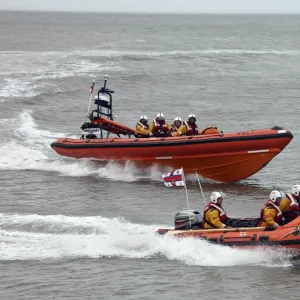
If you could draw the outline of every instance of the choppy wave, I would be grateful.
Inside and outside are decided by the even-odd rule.
[[[277,267],[290,266],[293,253],[289,253],[284,250],[269,250],[265,249],[249,250],[240,250],[212,244],[193,238],[179,240],[171,237],[157,235],[155,232],[159,226],[149,226],[131,223],[123,219],[116,218],[110,219],[98,216],[82,217],[76,217],[60,215],[50,215],[46,216],[38,215],[0,214],[0,260],[4,261],[11,260],[33,260],[56,259],[64,260],[85,257],[97,258],[101,257],[106,258],[117,257],[131,259],[146,259],[161,256],[169,260],[176,260],[186,264],[206,266],[262,265],[269,267]]]
[[[5,75],[20,74],[24,75],[30,73],[36,75],[35,79],[55,78],[61,78],[71,76],[78,74],[85,74],[93,71],[110,70],[115,71],[124,69],[111,61],[91,61],[90,58],[95,57],[102,57],[106,58],[113,57],[149,57],[182,56],[187,56],[187,57],[203,55],[282,55],[295,56],[300,55],[300,51],[296,50],[262,50],[240,49],[214,49],[192,50],[155,51],[130,51],[108,50],[99,50],[81,49],[83,50],[65,51],[39,52],[21,51],[0,51],[0,57],[3,62],[2,69],[0,74]],[[10,63],[14,60],[14,64]]]
[[[79,160],[63,158],[59,156],[51,149],[50,144],[59,137],[66,136],[62,133],[55,133],[38,127],[33,117],[31,111],[25,111],[15,118],[5,119],[0,119],[0,124],[3,129],[0,134],[1,139],[0,148],[1,155],[0,158],[0,170],[36,170],[56,172],[60,175],[80,177],[83,176],[93,176],[113,180],[117,180],[129,182],[147,179],[156,180],[161,180],[161,173],[157,167],[151,167],[141,170],[132,163],[128,162],[124,164],[113,162],[103,163],[92,161],[88,159],[83,159]]]
[[[200,54],[217,55],[229,54],[242,55],[246,54],[263,55],[267,54],[280,55],[300,55],[300,51],[294,50],[262,50],[240,49],[205,49],[201,50],[185,50],[163,51],[128,51],[106,50],[86,50],[74,51],[70,53],[84,56],[85,57],[93,56],[114,57],[131,56],[129,55],[136,56],[146,56],[153,57],[164,56],[189,55],[194,55],[196,56]]]
[[[56,84],[51,85],[51,80],[60,79],[62,78],[95,74],[103,72],[119,72],[127,69],[112,59],[119,58],[130,60],[160,59],[165,57],[180,58],[195,58],[204,56],[241,55],[278,55],[293,56],[300,55],[300,51],[288,50],[256,50],[234,49],[219,49],[197,50],[187,51],[183,50],[169,51],[133,51],[95,50],[81,49],[83,50],[65,51],[40,52],[20,51],[4,51],[0,52],[1,65],[0,74],[3,78],[2,83],[0,83],[0,97],[4,98],[17,97],[33,97],[48,91],[57,92],[61,91]]]
[[[0,74],[3,78],[2,83],[0,83],[0,97],[4,98],[19,97],[33,97],[41,94],[45,92],[60,92],[60,87],[53,83],[53,85],[51,80],[59,79],[69,77],[73,77],[94,74],[104,72],[113,72],[122,70],[123,69],[111,61],[90,61],[83,55],[65,52],[0,52],[1,65]]]

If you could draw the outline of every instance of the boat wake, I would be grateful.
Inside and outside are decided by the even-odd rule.
[[[242,250],[211,244],[205,241],[193,239],[186,239],[178,240],[170,237],[157,235],[155,231],[160,226],[149,226],[138,224],[134,224],[118,218],[109,219],[98,216],[82,217],[77,217],[58,215],[50,215],[46,216],[38,215],[0,214],[0,261],[17,260],[41,260],[54,259],[59,260],[78,259],[83,257],[108,259],[112,258],[141,259],[154,259],[159,256],[169,260],[175,260],[189,265],[212,266],[258,265],[268,267],[285,267],[290,266],[296,254],[285,250],[272,250],[268,249],[250,250]]]
[[[120,164],[115,162],[98,162],[87,159],[78,160],[59,157],[50,147],[50,143],[60,136],[65,136],[61,133],[55,133],[48,130],[39,129],[32,115],[32,111],[25,111],[15,118],[7,119],[0,119],[0,124],[3,129],[0,133],[0,150],[1,154],[0,159],[0,170],[34,170],[52,172],[56,172],[62,176],[71,176],[76,177],[87,176],[91,176],[113,180],[129,182],[146,180],[161,181],[161,172],[156,166],[152,167],[140,169],[130,162],[124,164]]]

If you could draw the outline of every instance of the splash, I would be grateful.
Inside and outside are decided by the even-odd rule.
[[[212,244],[198,239],[189,238],[180,240],[170,237],[157,235],[155,232],[159,226],[149,226],[131,223],[123,219],[117,218],[109,219],[98,216],[82,217],[76,217],[60,215],[50,215],[46,216],[38,215],[0,214],[0,260],[4,261],[11,260],[33,260],[56,259],[64,260],[85,257],[97,258],[102,257],[106,258],[117,257],[129,259],[147,259],[161,256],[168,260],[175,260],[190,265],[213,266],[260,265],[269,267],[280,266],[289,266],[292,256],[281,250],[268,250],[262,249],[253,251],[247,250],[240,250]]]
[[[0,124],[3,129],[0,134],[1,139],[0,148],[1,155],[0,158],[0,170],[39,170],[43,171],[56,172],[60,175],[78,177],[91,176],[113,180],[129,182],[143,180],[161,181],[161,172],[159,168],[155,166],[141,169],[131,162],[127,162],[124,164],[113,162],[98,162],[87,159],[74,160],[76,159],[60,158],[50,147],[51,142],[65,134],[61,133],[55,133],[38,127],[33,117],[31,111],[25,111],[15,118],[5,119],[0,119]]]

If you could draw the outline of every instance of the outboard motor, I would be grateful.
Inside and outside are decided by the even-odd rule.
[[[201,225],[203,221],[203,216],[200,212],[193,210],[184,210],[177,213],[176,214],[174,219],[175,223],[175,229],[185,230],[186,229],[197,229],[201,228]]]

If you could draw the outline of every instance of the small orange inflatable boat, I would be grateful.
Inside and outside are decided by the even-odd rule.
[[[113,120],[112,107],[112,91],[106,88],[106,78],[104,85],[98,92],[98,96],[94,103],[97,105],[97,109],[91,112],[89,116],[91,122],[82,124],[82,134],[80,139],[61,138],[50,145],[60,155],[76,158],[91,158],[104,161],[114,160],[119,162],[132,161],[141,166],[157,165],[174,169],[183,168],[186,173],[191,173],[196,171],[205,178],[221,182],[235,182],[253,175],[265,166],[291,142],[293,135],[289,131],[277,126],[269,129],[243,130],[238,132],[224,133],[213,126],[203,130],[201,135],[189,136],[146,138],[136,138],[135,130]],[[103,100],[102,95],[108,95],[109,100]],[[109,133],[114,133],[116,137],[109,137]],[[102,110],[107,108],[107,114]],[[103,131],[108,131],[105,137]],[[125,135],[124,139],[119,135]]]
[[[287,248],[291,248],[300,250],[300,216],[294,220],[287,224],[276,229],[260,227],[217,229],[202,229],[186,230],[164,229],[160,229],[156,232],[161,235],[165,235],[166,234],[178,238],[185,238],[189,237],[206,240],[215,244],[239,247],[254,247],[261,246],[268,247],[281,246]]]

